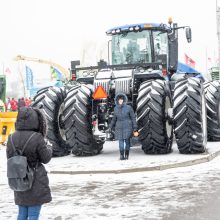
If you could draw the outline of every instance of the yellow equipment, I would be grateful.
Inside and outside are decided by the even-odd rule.
[[[70,71],[66,69],[60,65],[56,63],[46,60],[42,59],[34,58],[21,55],[17,55],[14,59],[16,61],[25,60],[29,61],[36,62],[44,64],[47,64],[54,67],[58,68],[61,72],[63,75],[64,73],[65,78],[69,80],[71,76]]]
[[[15,130],[15,124],[18,112],[0,112],[0,144],[3,144],[7,139],[8,135],[14,132]]]

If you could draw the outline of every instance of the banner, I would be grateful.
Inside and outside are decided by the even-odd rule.
[[[33,73],[31,69],[31,67],[30,69],[27,65],[26,67],[26,86],[27,90],[30,90],[33,86]]]
[[[185,64],[186,64],[191,67],[194,68],[195,68],[195,66],[196,62],[189,57],[189,56],[185,54]]]
[[[51,79],[54,80],[62,80],[63,78],[63,76],[61,72],[52,66],[50,66],[51,75]]]

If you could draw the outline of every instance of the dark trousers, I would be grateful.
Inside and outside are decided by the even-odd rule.
[[[41,209],[41,205],[36,205],[38,206],[18,206],[19,210],[19,211],[18,215],[17,220],[39,220],[40,211]]]
[[[119,140],[119,150],[121,151],[130,150],[130,137],[129,139],[125,139]]]

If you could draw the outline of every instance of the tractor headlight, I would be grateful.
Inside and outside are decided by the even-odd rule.
[[[87,77],[89,75],[88,71],[85,71],[82,73],[83,77]]]
[[[139,26],[135,26],[134,30],[135,28],[135,31],[137,31],[141,28]]]
[[[94,76],[95,74],[94,70],[93,72],[92,70],[89,74],[90,76]]]

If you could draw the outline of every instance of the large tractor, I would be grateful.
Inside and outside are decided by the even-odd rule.
[[[219,120],[220,116],[219,99],[220,86],[219,81],[211,82],[204,84],[202,79],[186,73],[177,73],[178,59],[178,29],[185,29],[187,41],[191,43],[191,29],[187,27],[180,27],[170,20],[168,25],[164,24],[146,23],[121,26],[109,29],[106,33],[111,39],[108,44],[108,62],[101,60],[96,66],[80,67],[80,61],[71,61],[71,68],[72,80],[63,88],[50,87],[39,91],[35,98],[34,106],[43,109],[47,117],[49,130],[47,136],[54,146],[54,156],[62,156],[71,152],[75,155],[80,156],[96,155],[100,153],[106,140],[114,138],[107,133],[113,115],[115,94],[124,93],[128,98],[128,104],[132,106],[136,114],[139,132],[139,140],[143,150],[147,154],[165,154],[171,152],[174,134],[180,153],[186,154],[201,153],[205,152],[207,137],[211,140],[220,140],[220,129]]]

